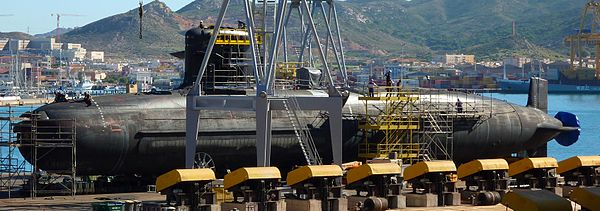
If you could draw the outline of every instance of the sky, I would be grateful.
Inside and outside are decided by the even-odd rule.
[[[18,31],[33,34],[45,33],[56,29],[56,17],[50,15],[54,13],[69,14],[77,14],[82,16],[65,16],[61,17],[61,28],[67,28],[80,27],[103,18],[128,11],[138,7],[139,0],[0,0],[2,7],[0,10],[0,32],[9,32]],[[193,1],[194,0],[163,0],[173,11],[177,10]],[[152,0],[144,0],[144,4],[148,3]],[[2,16],[8,14],[13,16]]]

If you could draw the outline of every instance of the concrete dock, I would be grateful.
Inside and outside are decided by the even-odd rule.
[[[81,195],[73,197],[67,196],[39,197],[35,199],[25,198],[0,199],[0,210],[91,210],[93,202],[133,200],[139,200],[143,202],[159,202],[165,200],[165,196],[158,193],[122,193],[118,194],[107,194],[85,195]],[[475,210],[500,211],[511,210],[500,204],[493,206],[470,206],[466,205],[460,206],[434,207],[421,207],[404,208],[400,210],[412,210],[417,211],[421,210],[425,211],[448,210]]]
[[[34,105],[38,105],[47,104],[53,102],[53,99],[41,98],[35,98],[31,99],[27,99],[11,100],[0,100],[0,107],[17,106]]]

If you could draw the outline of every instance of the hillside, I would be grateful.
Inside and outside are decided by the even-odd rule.
[[[512,56],[520,56],[534,58],[542,58],[559,59],[564,57],[564,56],[552,50],[533,44],[528,40],[520,36],[508,36],[489,41],[485,43],[468,47],[460,51],[469,54],[480,55],[478,59],[483,60],[498,60]]]
[[[559,57],[568,53],[568,49],[562,42],[564,36],[572,33],[577,28],[581,8],[587,0],[456,0],[348,0],[339,3],[338,10],[345,47],[350,57],[395,57],[402,54],[422,58],[430,58],[432,54],[455,53],[475,53],[481,59],[497,59],[514,54],[523,55]],[[144,20],[144,40],[138,39],[138,13],[137,9],[100,20],[74,30],[64,35],[63,40],[71,42],[81,42],[90,49],[101,49],[110,54],[163,57],[169,52],[183,49],[183,31],[197,24],[201,20],[210,25],[217,16],[222,0],[196,0],[176,12],[171,11],[165,4],[155,0],[145,6],[146,14]],[[244,18],[241,2],[233,1],[228,11],[229,17],[225,22],[231,25]],[[517,21],[517,39],[511,36],[512,21]]]
[[[4,38],[19,39],[31,39],[32,37],[32,36],[26,33],[20,32],[9,32],[3,33],[5,32],[0,32],[0,38]]]
[[[55,29],[49,32],[38,34],[33,35],[36,37],[43,38],[52,37],[56,37],[57,31],[57,29]],[[65,34],[73,30],[75,28],[62,28],[61,26],[60,31],[61,35]]]
[[[139,40],[139,17],[137,8],[124,13],[109,17],[103,19],[75,29],[64,35],[62,39],[66,42],[82,43],[87,49],[100,49],[106,51],[109,56],[162,57],[168,57],[168,53],[182,49],[184,45],[182,31],[191,27],[192,23],[188,20],[175,13],[163,3],[158,1],[152,1],[151,3],[144,5],[143,32],[144,38]]]
[[[550,1],[534,0],[434,0],[405,1],[401,0],[351,0],[340,4],[349,9],[344,10],[346,14],[355,14],[351,17],[354,23],[360,27],[369,27],[378,29],[397,38],[402,39],[417,45],[425,46],[436,52],[457,52],[478,46],[478,54],[483,57],[492,57],[495,53],[492,43],[497,43],[510,35],[513,20],[517,22],[517,32],[522,38],[530,41],[538,49],[546,48],[550,50],[565,53],[567,49],[562,43],[563,37],[578,27],[578,19],[581,8],[587,0],[556,0]],[[542,52],[538,54],[546,54]]]

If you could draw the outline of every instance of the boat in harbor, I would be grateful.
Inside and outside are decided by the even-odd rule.
[[[549,93],[584,93],[593,94],[600,93],[600,81],[582,81],[556,80],[548,80],[548,89]],[[502,80],[504,79],[496,81],[501,91],[505,93],[520,93],[524,94],[529,92],[529,88],[530,80]]]
[[[563,62],[558,62],[550,64],[540,64],[538,69],[534,71],[533,64],[530,70],[538,76],[548,81],[548,92],[551,93],[600,93],[600,79],[598,79],[595,69],[587,68],[573,68],[570,64]],[[505,74],[504,79],[497,80],[497,84],[501,91],[505,93],[520,93],[524,94],[529,92],[529,79],[508,79]]]

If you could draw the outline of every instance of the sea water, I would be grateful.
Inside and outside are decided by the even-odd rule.
[[[7,117],[11,117],[15,118],[20,116],[24,113],[35,109],[41,105],[28,105],[26,106],[18,106],[4,107],[0,107],[0,116],[4,118]],[[0,128],[2,132],[0,138],[5,143],[10,142],[8,141],[15,142],[16,140],[16,135],[11,131],[10,122],[3,120],[0,124]],[[8,160],[4,159],[9,157],[9,147],[0,147],[0,159],[4,164],[8,164]],[[17,160],[17,163],[20,163],[25,160],[18,149],[15,148],[11,157]],[[31,169],[31,165],[28,163],[26,163],[25,169]],[[16,120],[12,122],[14,123],[19,122]],[[7,168],[2,170],[8,170]]]

